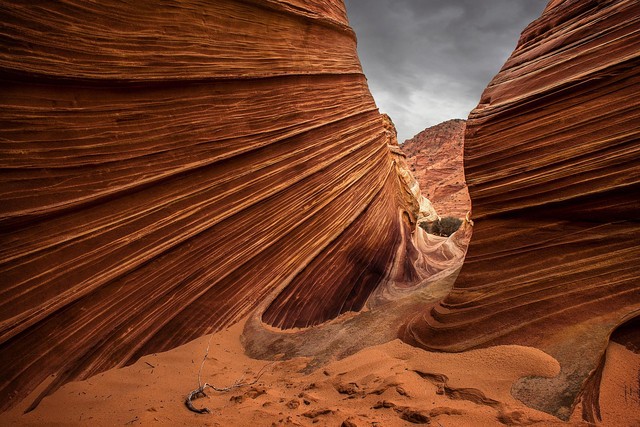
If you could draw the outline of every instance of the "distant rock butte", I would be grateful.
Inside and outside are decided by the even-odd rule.
[[[406,153],[407,157],[406,161],[411,171],[418,181],[424,197],[429,199],[440,216],[452,216],[462,218],[472,208],[464,176],[463,161],[463,145],[465,129],[465,120],[453,119],[428,128],[419,133],[412,138],[405,141],[401,146],[402,151]]]
[[[473,205],[474,233],[464,265],[452,292],[438,305],[409,321],[401,335],[407,342],[430,349],[457,351],[498,344],[517,344],[537,347],[560,361],[562,373],[554,379],[530,378],[521,380],[513,389],[515,395],[530,405],[566,419],[581,395],[585,420],[598,421],[597,381],[592,381],[613,330],[640,312],[640,126],[640,3],[634,0],[610,1],[553,1],[539,18],[525,29],[513,54],[486,89],[478,106],[468,117],[465,139],[465,172]],[[624,335],[628,345],[640,345],[640,331],[636,326],[635,332]]]
[[[0,252],[0,411],[9,408],[46,380],[33,404],[68,381],[84,379],[111,368],[130,364],[143,355],[163,351],[234,323],[257,309],[265,326],[306,328],[363,308],[375,290],[377,302],[391,295],[383,290],[398,287],[400,292],[460,260],[462,251],[432,251],[435,263],[420,249],[429,245],[425,233],[414,231],[418,216],[428,214],[429,204],[416,198],[415,182],[398,156],[393,126],[376,108],[357,57],[355,36],[348,24],[343,0],[235,0],[159,2],[140,0],[133,2],[86,3],[2,1],[3,29],[0,35],[0,180],[0,229],[3,237]]]

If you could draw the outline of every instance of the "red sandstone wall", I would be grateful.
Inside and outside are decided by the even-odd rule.
[[[469,196],[464,176],[463,157],[463,146],[466,121],[459,120],[450,120],[428,128],[403,143],[401,148],[407,155],[407,162],[411,171],[418,181],[423,195],[429,199],[440,216],[451,216],[463,218],[471,208]]]
[[[134,361],[142,355],[168,349],[238,321],[261,302],[274,299],[264,321],[281,327],[310,326],[362,307],[371,292],[383,282],[398,256],[407,266],[406,277],[420,278],[402,253],[412,245],[408,237],[417,215],[416,204],[395,195],[406,194],[388,147],[389,134],[369,92],[356,54],[356,40],[341,0],[182,1],[78,2],[70,0],[37,2],[5,1],[0,4],[3,22],[0,37],[0,171],[1,177],[0,244],[0,408],[10,407],[48,377],[55,375],[42,396],[64,383]]]
[[[465,139],[465,170],[476,224],[465,264],[452,292],[442,302],[409,322],[402,335],[406,341],[428,348],[453,351],[498,344],[518,344],[539,347],[559,360],[563,369],[558,379],[525,379],[513,390],[518,397],[533,406],[566,418],[590,373],[595,369],[612,330],[640,310],[639,270],[640,248],[640,97],[640,4],[636,1],[564,1],[552,1],[541,17],[526,28],[515,51],[485,91],[477,108],[469,116]]]

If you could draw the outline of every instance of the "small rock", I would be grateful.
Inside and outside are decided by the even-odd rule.
[[[287,402],[286,406],[290,408],[291,409],[297,409],[300,405],[300,404],[299,400],[295,399],[293,399],[288,402]]]
[[[406,421],[416,424],[430,424],[430,418],[427,414],[422,411],[409,408],[403,408],[400,410],[398,410],[400,414],[400,418]]]
[[[359,388],[357,384],[355,383],[350,383],[346,384],[340,384],[336,386],[336,390],[341,394],[353,395],[359,392]]]
[[[384,401],[380,401],[376,402],[372,408],[374,409],[387,408],[392,408],[396,406],[394,403],[386,400],[382,400]]]
[[[522,411],[515,410],[517,411],[503,411],[499,414],[497,418],[502,424],[509,425],[524,425],[531,424],[531,420],[526,417],[525,413]]]
[[[350,419],[348,419],[342,422],[341,427],[358,427],[356,423]]]
[[[319,409],[310,411],[302,414],[305,417],[312,419],[319,417],[319,416],[333,413],[333,410],[326,408],[324,409]]]

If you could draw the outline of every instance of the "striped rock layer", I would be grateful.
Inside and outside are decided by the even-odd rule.
[[[470,201],[464,175],[463,160],[463,146],[466,121],[458,119],[453,119],[425,129],[412,138],[405,141],[401,147],[407,156],[407,162],[412,173],[420,185],[422,192],[433,204],[440,217],[450,216],[462,218],[470,211]]]
[[[411,262],[420,255],[410,239],[420,208],[390,146],[397,145],[371,97],[356,52],[356,37],[348,25],[343,0],[220,0],[204,2],[187,0],[114,2],[65,0],[37,2],[9,1],[0,2],[0,198],[0,410],[8,409],[46,379],[50,379],[40,398],[70,380],[80,380],[113,367],[125,365],[146,354],[166,350],[236,322],[266,300],[264,323],[281,328],[307,327],[362,308],[372,291],[391,281],[409,286],[423,277]]]
[[[408,321],[401,334],[406,341],[430,349],[454,351],[497,344],[519,344],[538,347],[560,360],[562,371],[558,378],[547,380],[533,378],[521,381],[513,390],[517,396],[533,406],[566,418],[580,393],[593,394],[586,380],[597,367],[613,329],[640,313],[640,83],[640,3],[634,0],[598,1],[551,1],[541,17],[526,27],[513,54],[486,89],[479,104],[468,119],[465,140],[465,173],[472,201],[474,234],[465,263],[452,292],[439,304]],[[591,401],[585,411],[586,420],[597,410],[597,402]]]

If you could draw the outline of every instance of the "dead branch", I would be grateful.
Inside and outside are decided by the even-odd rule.
[[[243,382],[243,378],[239,378],[230,386],[220,388],[205,382],[203,385],[201,379],[202,371],[210,349],[210,345],[211,337],[210,337],[205,354],[202,361],[198,374],[198,387],[190,392],[186,397],[185,404],[190,411],[202,414],[211,412],[208,408],[204,407],[199,409],[194,406],[192,401],[198,398],[205,397],[207,396],[205,391],[208,387],[218,392],[227,392],[236,388],[253,385],[257,383],[265,372],[267,367],[275,362],[271,362],[263,366],[258,373],[255,379],[251,382]]]

